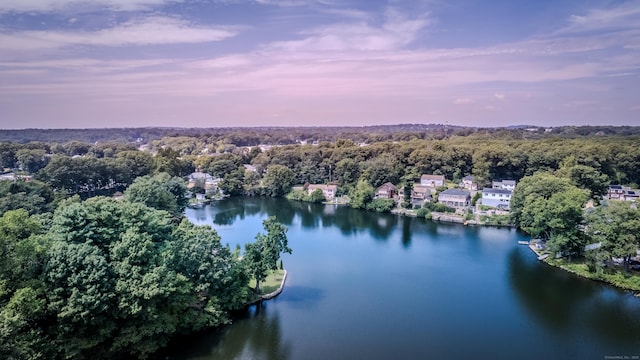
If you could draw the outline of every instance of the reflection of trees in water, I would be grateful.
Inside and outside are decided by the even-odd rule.
[[[541,265],[534,260],[525,258],[520,249],[514,249],[509,255],[509,278],[511,285],[522,304],[536,320],[555,332],[564,334],[568,330],[579,328],[605,339],[613,343],[624,344],[635,343],[640,345],[640,300],[611,288],[603,289],[601,285],[586,279],[582,279],[565,271]]]
[[[401,221],[402,223],[402,236],[401,240],[403,245],[405,248],[409,248],[411,244],[411,225],[413,218],[409,217],[403,217]]]
[[[291,345],[283,342],[279,319],[276,311],[267,311],[268,302],[251,306],[235,319],[233,326],[227,326],[219,329],[201,333],[199,336],[190,335],[185,342],[178,342],[169,349],[167,359],[201,359],[220,360],[245,358],[250,359],[263,359],[267,360],[286,359],[290,357]]]
[[[386,240],[398,224],[398,216],[389,214],[379,214],[374,212],[351,208],[346,206],[339,206],[335,208],[334,214],[327,214],[322,211],[319,215],[322,219],[323,226],[327,227],[334,226],[338,228],[343,235],[349,236],[368,231],[372,237],[378,240]]]
[[[255,214],[264,214],[264,218],[275,215],[280,223],[289,226],[293,223],[296,217],[300,218],[301,226],[306,229],[315,228],[321,225],[325,227],[335,226],[345,235],[352,235],[362,232],[369,232],[375,239],[386,240],[398,224],[399,220],[397,216],[389,214],[383,214],[351,208],[347,206],[341,206],[317,204],[280,199],[266,198],[238,197],[216,202],[212,208],[214,225],[231,225],[236,221]],[[407,247],[410,242],[409,220],[404,231],[403,242]]]

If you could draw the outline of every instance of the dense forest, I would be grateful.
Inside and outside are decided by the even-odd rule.
[[[623,136],[640,135],[640,127],[620,126],[564,126],[549,128],[523,125],[510,127],[484,128],[467,127],[438,124],[400,124],[357,127],[263,127],[241,128],[236,127],[214,128],[116,128],[94,129],[42,129],[0,130],[0,142],[15,142],[19,143],[36,142],[63,143],[78,141],[90,143],[110,141],[137,142],[148,142],[166,137],[176,137],[180,136],[193,137],[211,143],[217,142],[232,144],[239,146],[253,146],[261,144],[276,144],[281,145],[301,142],[328,141],[332,142],[341,139],[348,139],[360,143],[364,142],[369,143],[379,141],[402,141],[414,139],[442,139],[451,136],[468,136],[474,134],[503,137],[506,133],[512,137],[529,138],[552,137],[572,138],[588,136],[618,135]]]
[[[219,186],[227,195],[286,196],[295,184],[336,184],[340,195],[350,195],[356,207],[365,208],[374,188],[389,181],[399,186],[412,184],[423,174],[441,174],[456,185],[465,175],[474,175],[481,188],[493,180],[512,179],[519,182],[513,197],[512,221],[534,236],[548,239],[553,251],[580,257],[587,241],[602,240],[603,249],[588,256],[594,268],[606,258],[624,256],[627,272],[630,251],[638,248],[638,238],[624,235],[627,228],[640,231],[637,209],[620,206],[597,206],[610,183],[637,187],[640,182],[640,128],[567,127],[563,128],[472,129],[441,126],[401,125],[393,127],[348,128],[238,129],[139,129],[0,131],[8,141],[0,142],[0,165],[7,180],[0,181],[0,358],[84,358],[145,357],[164,345],[171,336],[229,322],[229,312],[245,305],[250,297],[249,277],[261,279],[266,270],[273,269],[280,253],[289,251],[283,229],[273,218],[264,222],[266,234],[258,234],[241,261],[239,249],[224,248],[214,230],[189,224],[182,215],[187,202],[186,177],[197,169],[222,179]],[[582,209],[590,198],[597,207],[586,215]],[[117,192],[124,193],[120,201],[111,197]],[[611,217],[621,221],[599,221]]]

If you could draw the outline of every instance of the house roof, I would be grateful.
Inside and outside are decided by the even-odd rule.
[[[418,193],[430,193],[431,190],[427,186],[418,184],[414,184],[413,187],[413,192]]]
[[[452,189],[448,189],[442,192],[441,191],[441,195],[458,196],[470,196],[470,192],[466,190],[454,188]]]
[[[421,180],[439,180],[444,181],[445,179],[444,175],[422,175],[421,178]]]
[[[483,188],[482,192],[485,193],[504,194],[512,194],[512,191],[510,190],[505,189],[487,188]]]
[[[474,181],[474,176],[468,175],[470,176],[466,176],[461,180],[466,181]]]
[[[393,184],[389,182],[387,182],[377,188],[376,191],[381,190],[385,190],[389,191],[392,190],[396,190],[396,186]]]
[[[623,188],[623,186],[621,185],[610,185],[609,188],[611,189],[618,190],[622,190]]]

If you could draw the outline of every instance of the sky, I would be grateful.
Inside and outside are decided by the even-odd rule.
[[[0,128],[230,127],[243,126],[354,126],[396,124],[441,124],[486,127],[518,125],[556,126],[567,125],[640,125],[640,0],[617,1],[603,0],[207,0],[0,0]]]

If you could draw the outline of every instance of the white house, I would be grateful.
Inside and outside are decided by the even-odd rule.
[[[514,190],[516,186],[516,181],[514,180],[503,180],[501,181],[493,181],[492,184],[492,188],[495,189],[500,189],[514,191]]]
[[[496,188],[483,188],[482,193],[482,204],[486,206],[506,209],[510,209],[510,202],[512,194],[511,190]]]
[[[445,184],[445,177],[442,175],[422,175],[420,180],[420,184],[424,186],[435,188],[435,187],[444,186]]]

